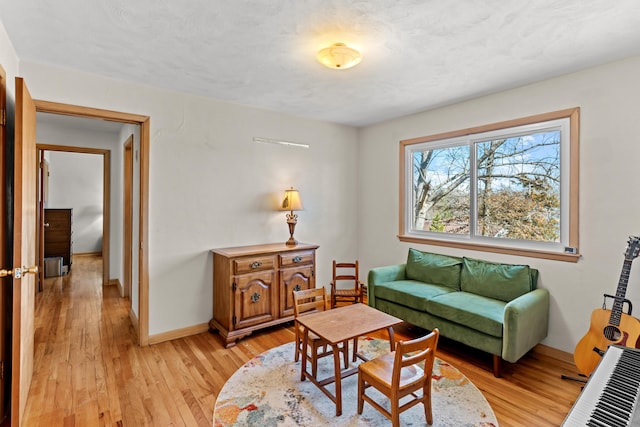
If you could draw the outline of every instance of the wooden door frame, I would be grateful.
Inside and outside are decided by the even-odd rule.
[[[111,199],[111,150],[107,149],[103,149],[79,147],[44,144],[36,144],[37,153],[48,151],[102,155],[103,157],[103,200],[102,241],[102,248],[101,246],[103,267],[102,276],[102,286],[110,285],[109,273],[110,269],[110,241],[111,219],[110,211]],[[41,243],[44,239],[44,235],[39,235]],[[42,258],[39,263],[43,267],[44,261]],[[40,212],[41,216],[44,213]]]
[[[133,213],[133,174],[134,170],[133,161],[133,134],[123,143],[123,170],[124,174],[123,179],[123,249],[122,253],[123,263],[123,296],[128,297],[131,304],[132,280],[132,245],[133,240],[132,235],[133,229],[132,225]]]
[[[37,278],[38,286],[37,285],[38,292],[42,292],[44,287],[45,270],[44,263],[44,230],[45,226],[44,217],[45,195],[45,184],[46,180],[45,175],[45,165],[46,161],[44,157],[44,151],[40,151],[36,146],[38,160],[37,173],[37,213],[36,217],[37,225],[36,229],[38,241],[37,250],[37,258],[39,269]]]
[[[150,117],[141,115],[67,104],[41,100],[34,100],[37,112],[58,114],[81,117],[96,118],[111,121],[139,125],[140,135],[139,162],[140,161],[139,215],[138,280],[138,328],[138,342],[140,346],[147,346],[149,342],[149,275],[148,268],[149,262],[148,258],[149,212],[149,162],[150,140]]]

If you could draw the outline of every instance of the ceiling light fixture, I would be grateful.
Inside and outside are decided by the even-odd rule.
[[[349,47],[342,43],[336,43],[319,51],[317,55],[317,58],[319,62],[329,68],[336,69],[347,69],[353,67],[361,62],[362,58],[362,54],[357,50]]]

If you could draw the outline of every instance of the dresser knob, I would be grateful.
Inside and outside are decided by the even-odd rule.
[[[251,300],[254,304],[255,303],[259,302],[261,296],[260,294],[256,292],[251,296]]]
[[[260,261],[256,261],[252,263],[251,262],[250,266],[253,270],[254,269],[258,268],[262,266],[262,263]]]

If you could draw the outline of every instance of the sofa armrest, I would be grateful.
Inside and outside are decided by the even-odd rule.
[[[536,289],[511,301],[505,306],[504,317],[504,321],[502,358],[510,362],[515,362],[546,337],[548,332],[549,312],[549,293],[547,289]]]
[[[399,264],[388,266],[375,268],[370,270],[368,274],[367,289],[367,295],[368,305],[375,307],[375,288],[377,284],[400,280],[405,280],[405,270],[406,264]]]

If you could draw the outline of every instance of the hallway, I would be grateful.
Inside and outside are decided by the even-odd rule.
[[[128,316],[128,300],[119,297],[116,286],[101,287],[102,267],[101,258],[96,256],[75,256],[72,271],[69,275],[45,279],[43,292],[39,293],[36,298],[34,374],[25,412],[25,425],[93,425],[92,419],[99,413],[106,425],[110,425],[122,416],[109,409],[114,407],[109,400],[118,397],[116,376],[122,378],[118,373],[131,368],[122,363],[127,360],[118,354],[134,346],[135,334]]]

